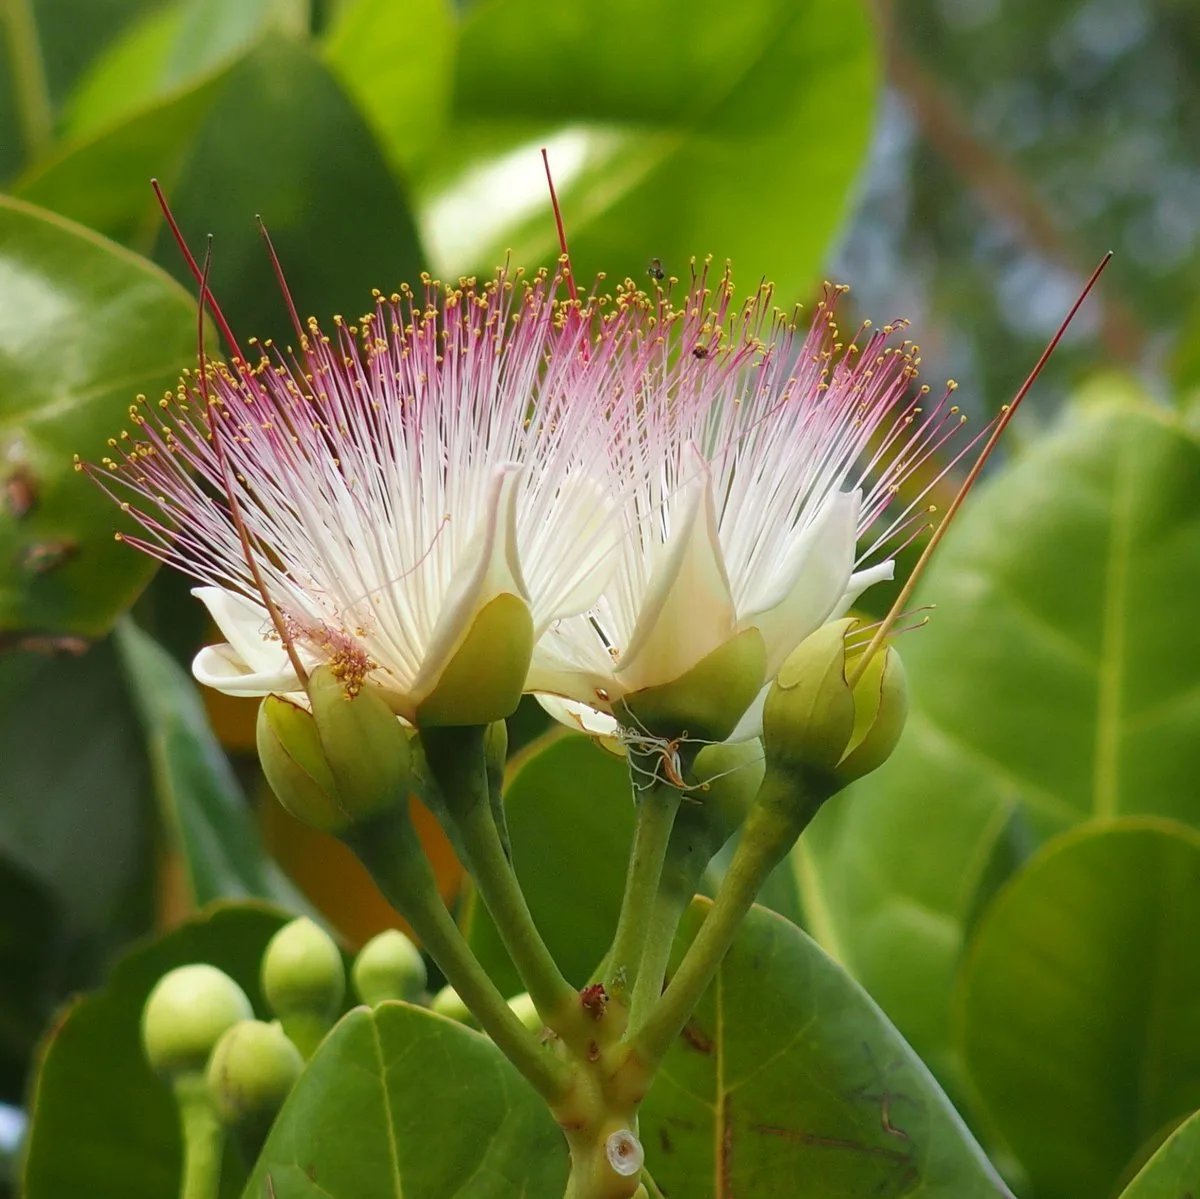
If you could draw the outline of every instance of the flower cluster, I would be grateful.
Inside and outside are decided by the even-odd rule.
[[[537,692],[558,717],[602,733],[646,710],[639,697],[660,695],[734,644],[737,674],[718,732],[754,732],[755,702],[790,651],[814,630],[843,614],[865,587],[892,576],[894,550],[927,520],[923,493],[894,505],[901,482],[928,461],[960,424],[949,392],[935,403],[913,384],[920,356],[898,323],[843,338],[835,317],[840,289],[827,288],[808,322],[775,309],[766,286],[738,305],[729,276],[696,271],[688,288],[621,285],[612,296],[565,297],[565,262],[558,273],[502,271],[495,278],[377,296],[373,311],[326,334],[311,320],[291,350],[253,343],[257,361],[203,364],[157,403],[141,398],[99,477],[142,527],[136,546],[187,572],[227,641],[200,652],[193,669],[200,682],[237,695],[302,694],[308,671],[329,663],[350,692],[373,687],[397,714],[416,725],[482,723],[510,713],[522,691]]]

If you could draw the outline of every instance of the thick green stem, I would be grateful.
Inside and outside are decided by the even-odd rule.
[[[665,991],[640,1022],[631,1022],[626,1038],[639,1080],[633,1084],[644,1087],[691,1015],[733,941],[739,927],[772,869],[783,859],[830,791],[816,788],[811,795],[801,793],[801,784],[797,777],[768,769],[753,807],[748,814],[734,856],[713,905]]]
[[[636,1024],[661,995],[675,935],[681,920],[695,892],[694,887],[687,893],[681,888],[662,885],[655,897],[646,921],[645,941],[632,995],[629,1020]]]
[[[565,979],[540,935],[503,844],[493,809],[484,749],[487,727],[481,726],[428,730],[421,735],[426,758],[449,818],[454,822],[469,871],[541,1019],[558,1034],[570,1037],[583,1019],[577,990]]]
[[[225,1134],[208,1091],[204,1073],[182,1075],[174,1081],[174,1092],[180,1116],[184,1153],[179,1199],[216,1199],[219,1194]]]
[[[638,794],[634,838],[616,932],[607,959],[607,973],[613,993],[630,993],[635,987],[650,928],[651,915],[658,892],[669,841],[681,800],[681,791],[668,782],[657,780],[650,788]],[[660,765],[655,759],[652,769]]]
[[[429,953],[485,1031],[542,1096],[553,1106],[571,1086],[572,1071],[549,1051],[517,1019],[472,952],[440,898],[431,869],[405,811],[399,810],[358,826],[343,836],[345,841],[365,865],[383,894],[409,922]]]
[[[30,0],[0,0],[0,16],[3,20],[18,120],[23,143],[30,158],[38,157],[50,143],[53,132],[53,115],[37,27]]]

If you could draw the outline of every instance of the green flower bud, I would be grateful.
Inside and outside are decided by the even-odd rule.
[[[468,1008],[454,988],[448,985],[440,990],[433,998],[430,1004],[431,1010],[445,1017],[464,1024],[473,1024],[473,1018]]]
[[[207,1083],[216,1111],[222,1123],[254,1141],[263,1139],[304,1067],[303,1057],[278,1024],[246,1019],[234,1025],[223,1034],[212,1053],[207,1070]]]
[[[284,925],[271,939],[262,958],[261,980],[264,993],[273,1012],[279,1017],[287,1034],[296,1044],[305,1057],[309,1057],[340,1013],[345,993],[345,973],[341,954],[330,936],[306,916]]]
[[[260,706],[257,727],[258,749],[267,780],[284,807],[303,823],[335,834],[406,801],[410,785],[410,751],[405,729],[383,699],[369,688],[350,697],[329,666],[321,666],[311,674],[306,688],[312,712],[278,696],[268,696]]]
[[[143,1008],[141,1030],[144,1053],[153,1070],[162,1076],[171,1077],[190,1072],[202,1072],[216,1043],[231,1026],[254,1016],[250,1002],[238,984],[219,969],[207,964],[192,964],[173,969],[161,978],[151,992]]]
[[[402,1000],[413,1002],[421,995],[427,985],[427,970],[420,953],[412,941],[399,930],[389,929],[372,938],[359,953],[352,968],[353,987],[361,1002],[373,1007],[387,1000]]]
[[[801,773],[810,784],[830,795],[879,766],[889,756],[898,741],[907,713],[905,679],[898,654],[890,647],[876,654],[852,687],[847,680],[854,664],[847,654],[846,635],[855,622],[849,619],[829,623],[811,635],[786,659],[766,698],[763,715],[764,745],[769,768]]]
[[[524,992],[512,997],[508,1001],[508,1006],[525,1028],[534,1033],[540,1033],[544,1027],[544,1023],[538,1013],[531,997],[528,993]]]
[[[686,735],[693,740],[723,741],[733,730],[762,687],[766,665],[766,649],[761,633],[752,627],[733,637],[672,682],[642,689],[626,696],[614,705],[614,714],[623,725],[646,730],[652,736],[673,739]]]

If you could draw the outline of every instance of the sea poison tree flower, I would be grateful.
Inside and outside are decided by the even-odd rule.
[[[618,565],[589,613],[554,621],[536,647],[529,685],[557,718],[601,735],[623,727],[664,738],[750,736],[758,731],[765,688],[789,653],[818,627],[843,615],[867,587],[893,576],[895,552],[927,522],[930,479],[896,512],[900,484],[928,463],[963,422],[949,387],[938,402],[913,385],[920,359],[917,345],[902,339],[904,322],[863,328],[844,340],[834,315],[841,288],[826,288],[806,335],[798,326],[798,315],[778,312],[765,285],[738,307],[728,271],[712,286],[704,269],[679,302],[661,288],[652,296],[628,284],[619,292],[589,366],[609,370],[609,424],[624,526]]]
[[[418,725],[484,723],[511,713],[521,695],[534,639],[551,621],[587,609],[596,599],[612,559],[610,486],[593,454],[599,411],[577,384],[587,365],[587,323],[576,305],[558,298],[562,276],[504,270],[487,283],[468,280],[376,297],[375,309],[352,325],[338,318],[328,336],[310,319],[293,352],[251,342],[259,359],[203,364],[155,404],[142,397],[130,411],[133,428],[108,444],[120,452],[95,473],[145,531],[130,542],[190,575],[226,642],[200,651],[192,667],[199,682],[236,695],[301,695],[305,673],[329,663],[350,693],[375,686],[398,715]]]

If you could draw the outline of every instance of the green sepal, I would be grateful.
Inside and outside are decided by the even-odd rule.
[[[509,716],[517,707],[528,675],[533,646],[533,624],[528,605],[517,596],[506,593],[495,597],[480,610],[460,646],[444,668],[433,691],[418,705],[415,716],[418,727],[473,725],[486,725]]]
[[[856,621],[850,618],[826,624],[803,641],[786,659],[768,693],[763,712],[763,744],[769,763],[788,769],[814,769],[832,772],[844,755],[855,727],[855,703],[845,675],[845,636]]]
[[[281,697],[270,695],[265,698],[259,708],[256,732],[258,753],[268,784],[284,808],[302,823],[323,831],[338,832],[350,823],[348,813],[344,810],[311,713]]]
[[[411,762],[408,735],[391,709],[373,689],[365,688],[352,696],[328,665],[315,669],[306,684],[312,712],[279,697],[269,695],[260,706],[257,731],[259,754],[268,782],[285,808],[307,825],[338,834],[354,822],[367,819],[406,800],[410,788]]]
[[[722,741],[730,735],[763,685],[766,666],[766,649],[761,633],[752,627],[734,636],[672,682],[633,692],[614,704],[614,715],[624,725],[670,740],[686,736],[696,740]]]
[[[898,652],[891,646],[872,657],[854,689],[856,721],[849,748],[835,770],[839,778],[849,782],[868,774],[886,761],[897,745],[905,724],[908,712],[908,695],[905,670]]]

